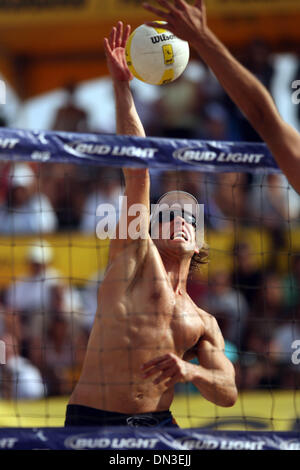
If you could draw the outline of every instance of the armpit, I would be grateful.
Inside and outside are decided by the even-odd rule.
[[[184,353],[183,358],[183,359],[187,361],[191,360],[195,358],[197,358],[198,342],[194,345],[194,346]]]

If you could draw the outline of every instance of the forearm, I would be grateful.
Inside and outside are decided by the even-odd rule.
[[[191,376],[190,381],[195,385],[202,395],[203,397],[217,405],[225,407],[233,406],[237,398],[237,392],[233,370],[229,369],[224,371],[215,369],[216,370],[209,370],[199,365],[190,364],[191,368]]]
[[[115,97],[116,115],[116,131],[118,135],[124,135],[145,137],[145,132],[135,106],[134,100],[130,88],[130,82],[124,81],[114,81],[113,84]],[[148,192],[149,188],[149,175],[147,169],[139,169],[123,168],[123,173],[125,178],[126,186],[137,185],[140,187],[147,187],[144,192]]]
[[[130,82],[124,81],[115,81],[113,84],[115,97],[116,115],[116,131],[118,135],[129,135],[134,136],[145,137],[145,133],[144,129],[137,112],[132,94],[130,88]]]

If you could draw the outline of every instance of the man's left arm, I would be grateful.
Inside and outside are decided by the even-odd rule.
[[[190,363],[185,360],[190,358],[185,355],[183,360],[173,353],[169,353],[154,359],[143,365],[143,378],[146,379],[151,376],[156,375],[153,385],[157,385],[165,381],[167,387],[174,387],[175,384],[181,382],[191,382],[196,386],[204,398],[219,406],[228,407],[233,406],[237,399],[237,390],[235,382],[235,373],[234,368],[230,360],[225,356],[224,349],[225,349],[224,340],[217,323],[214,317],[208,315],[206,322],[205,331],[198,344],[195,352],[198,359],[199,365]]]
[[[207,321],[205,334],[199,341],[196,354],[199,362],[199,366],[195,365],[194,375],[191,381],[199,390],[204,397],[208,400],[219,406],[229,407],[235,404],[238,395],[235,380],[235,372],[232,362],[225,356],[225,345],[223,337],[215,318],[209,315]]]

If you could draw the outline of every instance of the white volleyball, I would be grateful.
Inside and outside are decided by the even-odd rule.
[[[125,51],[127,64],[132,74],[138,79],[149,84],[156,85],[162,85],[176,80],[184,71],[188,63],[190,55],[188,42],[181,40],[172,33],[162,28],[165,22],[157,22],[157,28],[152,27],[145,25],[141,25],[132,32],[127,42]]]

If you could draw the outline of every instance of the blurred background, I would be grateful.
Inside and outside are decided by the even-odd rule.
[[[7,425],[7,400],[68,397],[78,378],[96,308],[97,289],[102,279],[107,260],[108,242],[96,239],[96,208],[103,201],[118,206],[118,198],[123,190],[122,171],[117,169],[46,163],[12,165],[0,160],[0,339],[6,343],[6,365],[0,367],[0,425]],[[239,390],[246,394],[250,414],[263,416],[255,425],[272,428],[276,410],[279,429],[295,429],[299,424],[295,402],[295,392],[299,387],[300,365],[292,362],[293,342],[300,339],[300,198],[283,175],[256,175],[233,173],[204,174],[186,171],[151,171],[151,201],[155,202],[163,192],[178,188],[191,192],[205,205],[206,240],[210,248],[210,264],[189,280],[189,294],[198,305],[216,316],[226,341],[226,353],[235,365]],[[111,134],[115,134],[115,114],[111,82],[107,72],[102,41],[119,18],[135,27],[152,17],[140,7],[141,0],[8,0],[0,2],[0,78],[6,82],[6,104],[0,106],[0,127]],[[270,91],[283,118],[300,131],[300,105],[292,102],[295,81],[300,79],[300,0],[206,0],[209,26],[234,54]],[[161,87],[148,85],[133,79],[132,86],[137,108],[148,136],[257,142],[261,139],[224,92],[213,75],[192,51],[190,63],[182,77],[175,82]],[[186,396],[197,396],[192,386],[177,386],[180,410],[186,407]],[[236,421],[245,423],[247,410],[236,410]],[[204,424],[196,417],[193,425]],[[267,396],[271,400],[269,410],[266,406]],[[207,420],[214,420],[212,411]]]

